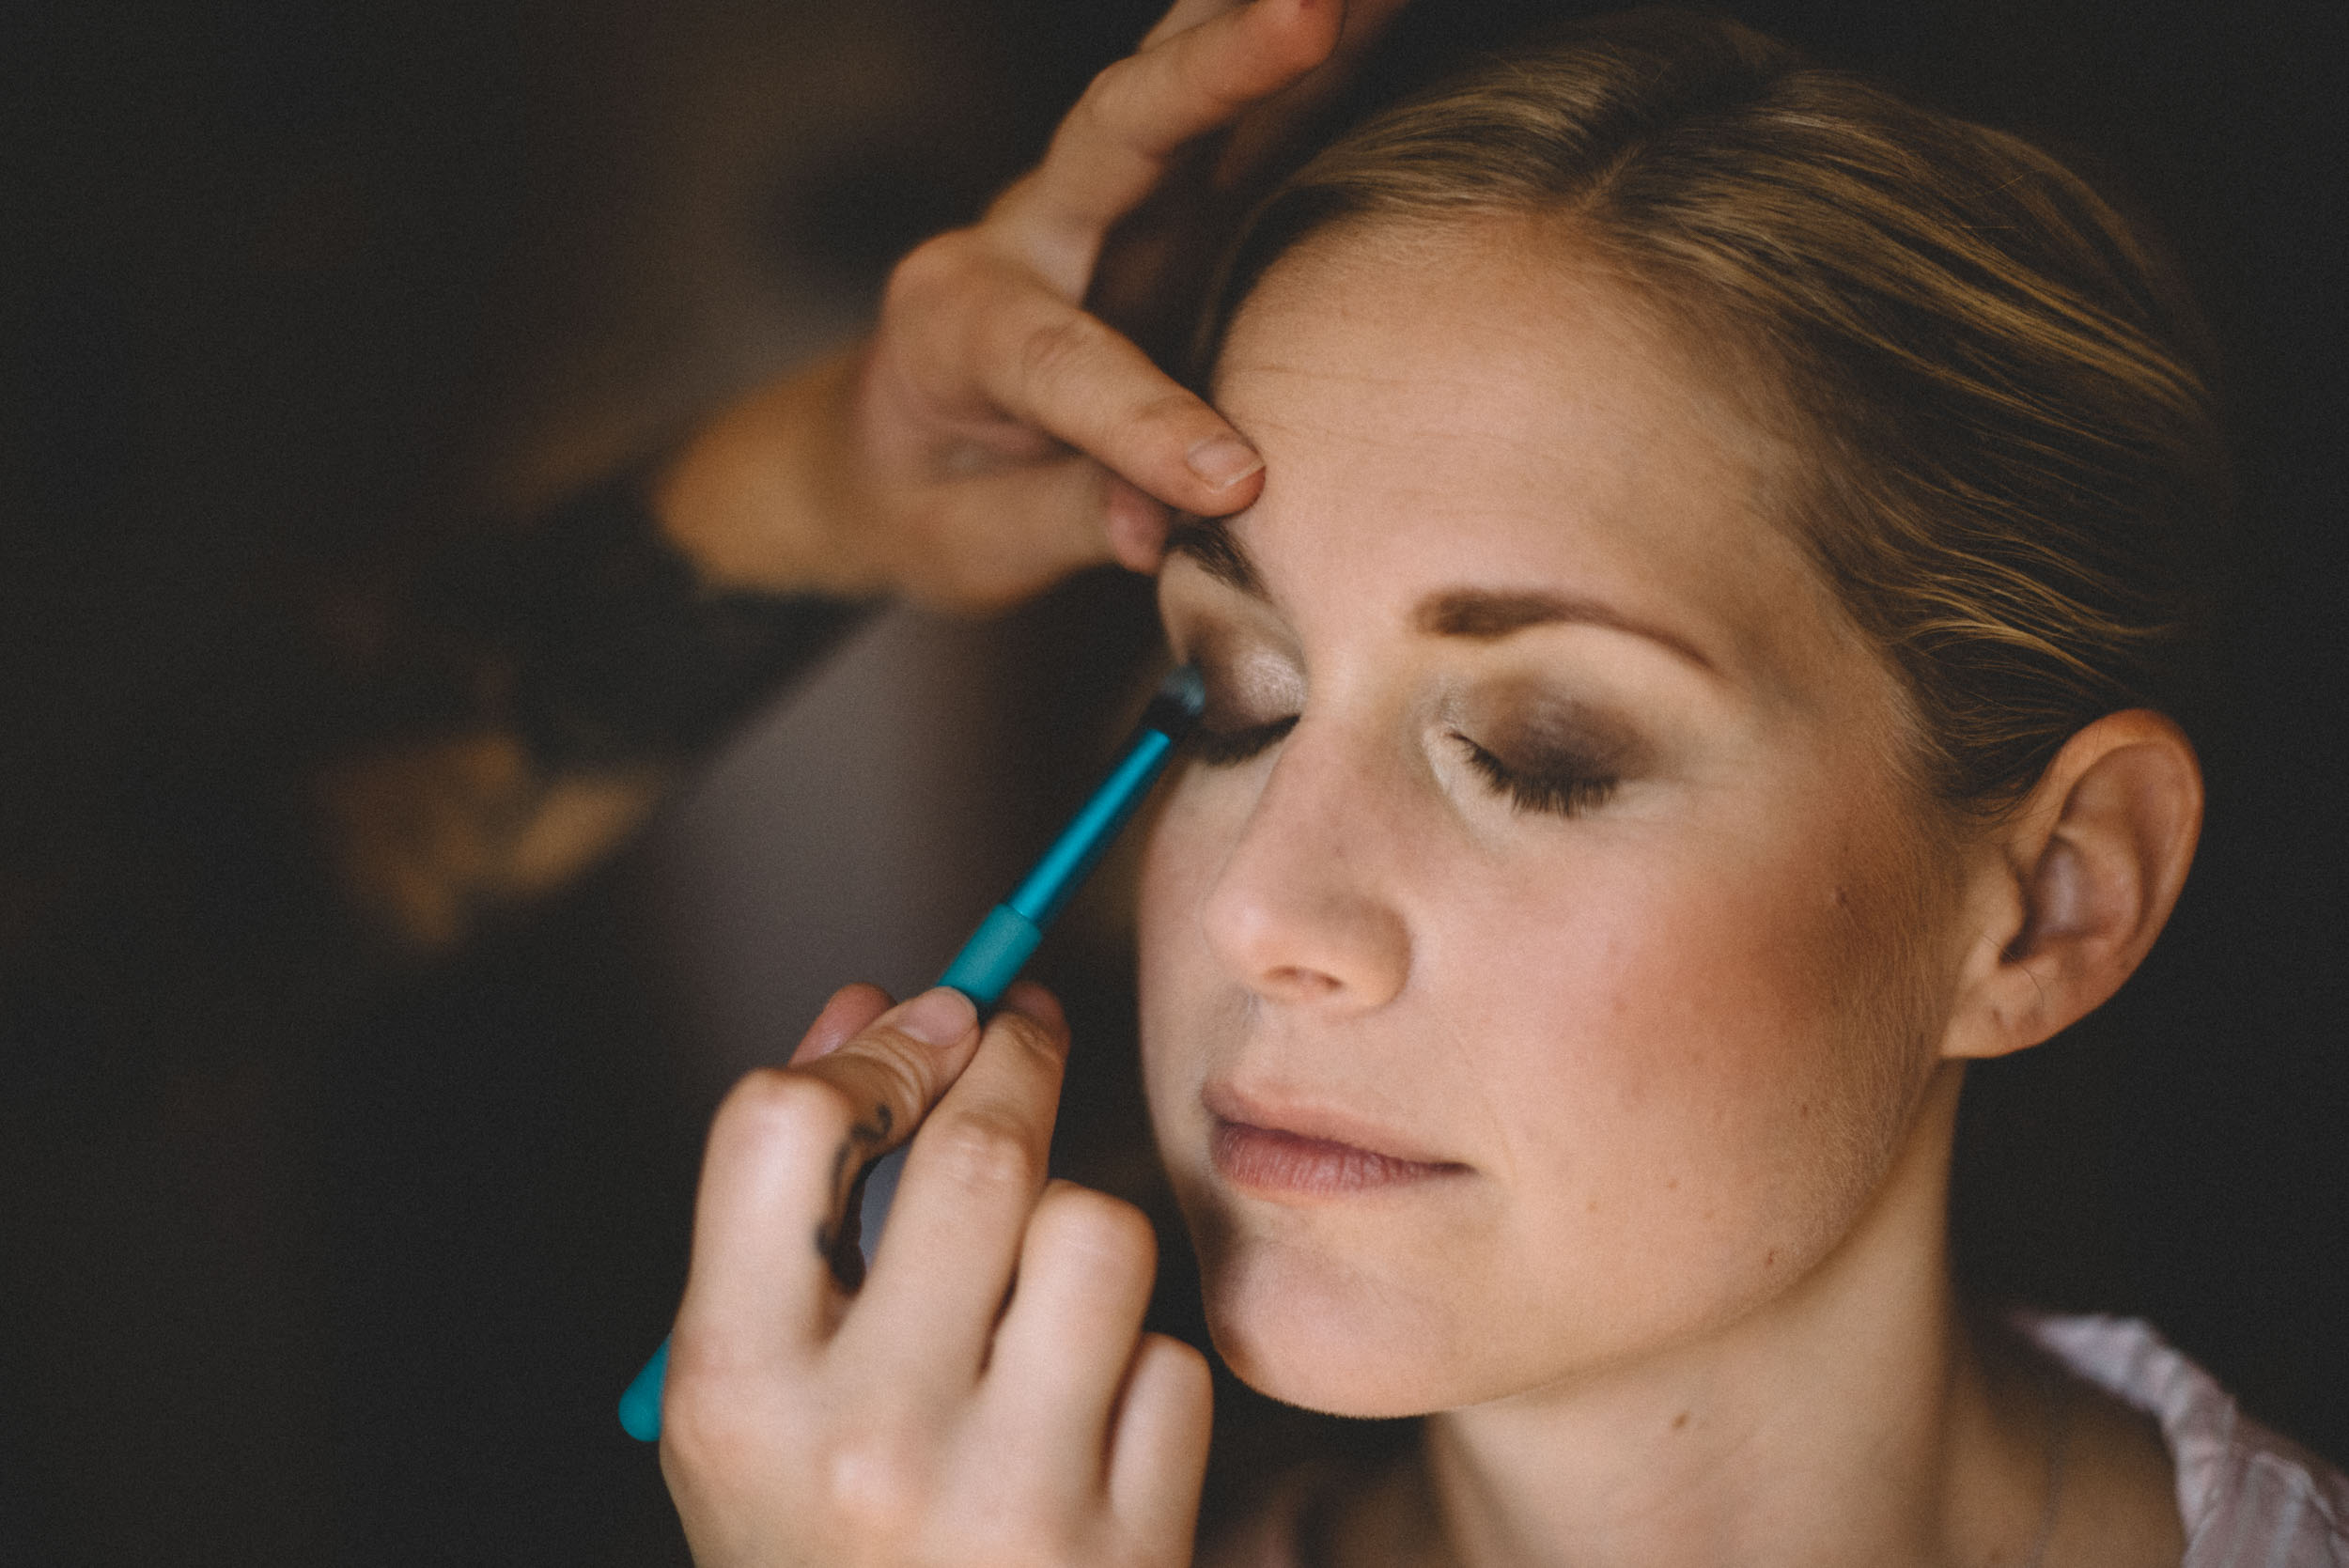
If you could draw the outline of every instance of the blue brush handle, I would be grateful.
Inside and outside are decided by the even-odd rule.
[[[657,1442],[661,1431],[661,1405],[671,1342],[666,1337],[621,1395],[618,1405],[619,1421],[629,1436],[642,1442]]]
[[[992,908],[942,973],[939,984],[964,992],[983,1016],[996,1004],[1039,944],[1044,932],[1137,809],[1204,706],[1204,690],[1195,671],[1187,665],[1171,675],[1146,710],[1134,737],[1106,781],[1095,791],[1009,899]],[[659,1439],[661,1410],[670,1343],[665,1338],[619,1398],[619,1421],[629,1436],[646,1443]]]
[[[991,910],[940,978],[939,985],[962,991],[983,1015],[993,1007],[1042,940],[1042,927],[1010,905],[998,905]]]

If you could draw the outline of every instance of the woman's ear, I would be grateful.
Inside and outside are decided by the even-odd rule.
[[[2084,1016],[2108,1000],[2141,961],[2165,924],[2183,885],[2199,835],[2204,796],[2201,770],[2193,748],[2174,722],[2148,709],[2131,709],[2103,717],[2076,733],[2060,751],[2020,808],[1986,843],[1972,877],[1967,904],[1973,939],[1942,1048],[1947,1057],[1991,1057],[2035,1045]]]

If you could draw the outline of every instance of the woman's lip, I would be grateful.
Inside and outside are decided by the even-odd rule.
[[[1217,1170],[1235,1186],[1259,1191],[1305,1197],[1340,1195],[1392,1188],[1465,1172],[1463,1165],[1406,1160],[1345,1143],[1217,1118],[1211,1128],[1210,1148]]]
[[[1426,1158],[1422,1151],[1408,1148],[1402,1139],[1342,1114],[1317,1109],[1267,1104],[1222,1085],[1210,1085],[1202,1097],[1210,1119],[1210,1152],[1220,1173],[1238,1187],[1299,1195],[1335,1195],[1392,1188],[1463,1173],[1469,1168],[1456,1162]]]

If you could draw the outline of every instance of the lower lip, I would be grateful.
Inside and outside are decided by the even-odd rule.
[[[1463,1173],[1466,1167],[1405,1160],[1350,1145],[1241,1123],[1218,1120],[1211,1135],[1211,1154],[1219,1172],[1236,1186],[1263,1192],[1301,1196],[1336,1196],[1391,1189]]]

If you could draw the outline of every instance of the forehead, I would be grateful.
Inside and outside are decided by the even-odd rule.
[[[1755,395],[1736,359],[1670,330],[1633,286],[1579,254],[1554,223],[1493,217],[1447,225],[1330,232],[1306,241],[1269,271],[1233,322],[1217,365],[1216,401],[1268,457],[1267,490],[1231,527],[1276,598],[1342,582],[1354,612],[1405,609],[1434,586],[1533,588],[1604,599],[1628,615],[1676,625],[1721,668],[1766,679],[1852,652],[1851,631],[1796,542],[1780,524],[1800,458],[1744,411]]]

